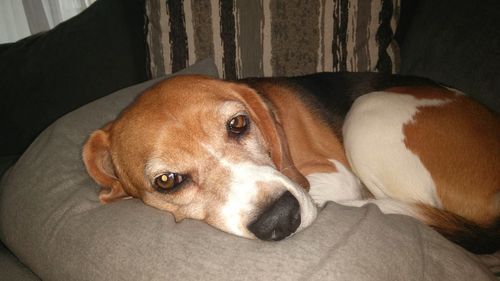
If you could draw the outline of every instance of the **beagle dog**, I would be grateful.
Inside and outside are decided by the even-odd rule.
[[[172,213],[177,222],[187,218],[201,220],[223,231],[244,237],[266,240],[280,240],[311,225],[317,216],[317,208],[330,201],[349,206],[360,206],[370,203],[376,204],[384,213],[409,215],[429,225],[451,240],[476,253],[492,252],[499,249],[500,237],[500,117],[458,91],[423,78],[372,73],[320,73],[306,76],[286,78],[257,78],[234,81],[225,81],[202,76],[177,76],[163,81],[142,94],[112,122],[92,133],[83,148],[83,159],[89,174],[102,188],[98,197],[104,203],[130,196],[140,199],[146,204]]]

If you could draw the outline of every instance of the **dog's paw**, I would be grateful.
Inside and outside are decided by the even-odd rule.
[[[322,207],[329,201],[339,202],[346,201],[358,200],[362,198],[362,185],[359,179],[341,164],[334,160],[331,162],[334,163],[337,168],[338,172],[328,173],[314,173],[306,176],[310,184],[310,188],[309,193],[316,205]]]
[[[318,180],[319,176],[316,174],[307,177],[309,181],[310,185],[309,194],[313,200],[316,205],[321,208],[329,201],[335,201],[335,189],[330,184],[321,182]]]

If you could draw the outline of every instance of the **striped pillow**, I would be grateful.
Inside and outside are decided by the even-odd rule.
[[[150,69],[153,78],[182,69],[198,60],[210,57],[214,59],[219,69],[220,76],[229,79],[260,76],[282,76],[299,75],[324,71],[364,71],[397,72],[399,57],[398,49],[393,39],[399,12],[399,0],[313,0],[309,1],[293,0],[199,0],[148,0],[145,5],[148,18],[148,40],[150,59]]]

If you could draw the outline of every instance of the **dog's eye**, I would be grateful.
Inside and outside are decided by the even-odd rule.
[[[242,114],[240,114],[230,119],[227,123],[227,128],[228,132],[234,135],[240,135],[244,133],[248,128],[249,123],[249,119],[246,115]]]
[[[168,172],[170,173],[165,173],[155,178],[154,183],[155,186],[158,191],[165,193],[171,192],[177,188],[185,181],[186,177],[182,175],[176,173],[172,173]]]

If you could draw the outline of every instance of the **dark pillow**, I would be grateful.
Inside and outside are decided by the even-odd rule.
[[[2,45],[0,49],[0,87],[1,91],[0,118],[0,156],[20,154],[43,129],[62,115],[91,101],[125,87],[147,80],[145,36],[144,0],[99,0],[82,13],[49,31],[31,36],[14,43]]]
[[[415,11],[408,30],[401,45],[401,73],[425,76],[457,88],[469,94],[496,111],[500,112],[500,5],[500,1],[495,0],[472,1],[468,0],[421,0],[416,3]],[[407,0],[404,2],[413,2],[416,0]]]
[[[399,0],[393,0],[338,0],[310,1],[288,0],[279,1],[146,1],[146,8],[149,20],[148,25],[148,41],[151,60],[150,67],[153,77],[181,69],[191,62],[208,57],[214,58],[219,70],[220,76],[230,79],[257,76],[288,76],[308,74],[320,71],[376,71],[388,73],[396,71],[399,67],[398,46],[392,41],[399,13]]]

